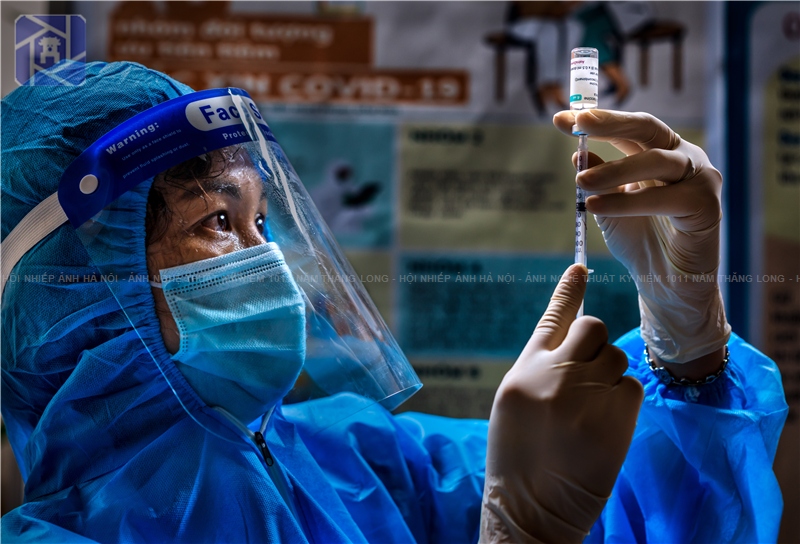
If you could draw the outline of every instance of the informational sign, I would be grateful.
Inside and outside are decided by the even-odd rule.
[[[109,60],[133,60],[162,71],[197,89],[231,86],[246,88],[256,100],[301,103],[359,104],[364,103],[450,106],[466,104],[469,97],[469,77],[465,70],[374,67],[374,20],[370,17],[346,13],[342,16],[297,14],[239,15],[227,13],[226,3],[203,4],[196,9],[179,9],[178,4],[168,4],[162,12],[147,2],[124,2],[113,12],[109,26]]]
[[[477,125],[414,123],[400,126],[400,236],[403,247],[422,249],[467,249],[559,252],[568,253],[574,244],[574,186],[563,181],[574,178],[574,170],[569,160],[553,161],[549,157],[571,157],[576,141],[555,131],[550,125],[511,125],[481,124]],[[601,253],[606,251],[599,229],[594,227],[588,246]],[[607,144],[595,143],[592,150],[609,159],[622,156]]]
[[[113,15],[111,23],[113,43],[109,52],[112,57],[137,58],[152,64],[164,61],[192,59],[218,63],[233,61],[266,61],[288,63],[353,64],[367,66],[372,65],[372,20],[364,17],[350,17],[343,19],[274,15],[261,20],[250,17],[239,18],[219,13],[205,14],[203,8],[197,11],[189,10],[171,11],[166,17],[151,19],[149,4],[139,5],[125,5]]]
[[[797,3],[769,2],[753,12],[750,26],[749,121],[750,168],[749,172],[751,230],[756,234],[751,243],[753,254],[751,286],[753,314],[751,318],[752,336],[757,345],[779,365],[790,411],[776,455],[775,468],[783,493],[784,513],[779,542],[792,542],[800,539],[800,520],[795,514],[800,511],[800,11]]]
[[[565,256],[556,257],[511,255],[495,256],[460,254],[416,254],[407,252],[401,262],[401,273],[397,278],[400,307],[399,340],[410,357],[452,356],[465,359],[476,358],[514,359],[522,350],[547,306],[552,293],[571,260]],[[607,321],[611,337],[623,335],[638,318],[638,308],[628,303],[635,290],[632,279],[614,259],[597,258],[592,265],[595,271],[590,278],[585,304],[593,309],[593,314]],[[602,309],[601,304],[608,304],[608,309]]]
[[[387,123],[375,123],[288,121],[271,122],[271,129],[278,132],[277,137],[324,219],[335,234],[340,244],[352,249],[389,249],[393,239],[394,164],[395,126]]]
[[[570,160],[578,142],[554,129],[549,119],[569,100],[569,49],[579,46],[600,48],[599,107],[653,112],[690,141],[702,145],[707,75],[705,51],[707,11],[702,3],[653,3],[634,28],[620,27],[616,4],[588,7],[563,2],[556,11],[515,10],[510,3],[396,2],[194,3],[121,2],[108,12],[107,57],[111,60],[134,60],[163,71],[197,89],[231,86],[244,88],[253,96],[309,193],[426,385],[405,407],[454,416],[487,417],[495,389],[531,334],[562,272],[572,260],[574,241],[574,169]],[[590,219],[587,244],[591,275],[585,311],[604,320],[614,338],[639,324],[636,288],[626,270],[609,255],[599,228]],[[590,141],[590,150],[608,161],[623,156],[608,143]],[[619,51],[588,42],[610,37],[623,37]],[[538,20],[541,16],[560,18],[557,25]]]

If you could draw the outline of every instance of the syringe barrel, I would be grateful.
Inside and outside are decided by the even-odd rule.
[[[579,173],[587,169],[588,167],[588,150],[587,135],[583,133],[578,133],[577,162],[576,167],[576,171]]]
[[[587,215],[585,203],[585,193],[583,189],[576,185],[576,203],[575,226],[575,262],[587,266],[586,243],[586,221]],[[577,163],[577,173],[585,170],[588,166],[588,154],[585,135],[579,135],[579,141]]]

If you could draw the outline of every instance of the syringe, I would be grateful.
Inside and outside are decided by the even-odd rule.
[[[576,185],[576,221],[575,244],[575,258],[574,262],[587,266],[586,245],[586,216],[585,193],[583,189]],[[587,168],[588,158],[587,134],[578,134],[577,162],[576,171],[579,173]]]
[[[570,110],[577,110],[593,109],[597,107],[599,70],[597,49],[591,48],[576,48],[571,51],[570,82]],[[587,266],[586,241],[586,216],[585,193],[583,189],[576,185],[575,242],[575,257],[574,262]],[[588,153],[587,134],[578,130],[577,126],[573,126],[573,134],[578,136],[577,163],[576,169],[578,173],[588,168]],[[583,316],[583,302],[576,316]]]

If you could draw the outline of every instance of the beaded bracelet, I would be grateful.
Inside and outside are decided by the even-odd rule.
[[[697,386],[709,384],[713,382],[722,375],[726,368],[729,360],[729,349],[725,345],[725,352],[722,366],[716,372],[698,380],[690,380],[686,378],[675,378],[664,366],[658,367],[651,358],[646,344],[645,343],[644,354],[650,368],[659,380],[666,385],[693,386]]]

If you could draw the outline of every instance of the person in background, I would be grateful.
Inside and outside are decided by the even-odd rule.
[[[631,84],[623,66],[623,55],[626,42],[632,35],[654,23],[653,7],[648,3],[637,1],[613,2],[541,1],[533,2],[516,2],[510,2],[506,15],[507,32],[512,39],[527,47],[526,85],[534,103],[541,112],[550,102],[563,109],[568,108],[568,97],[563,85],[563,67],[568,65],[568,59],[563,53],[577,47],[590,47],[598,50],[601,71],[610,84],[604,93],[613,94],[616,106],[623,104],[631,94]]]

